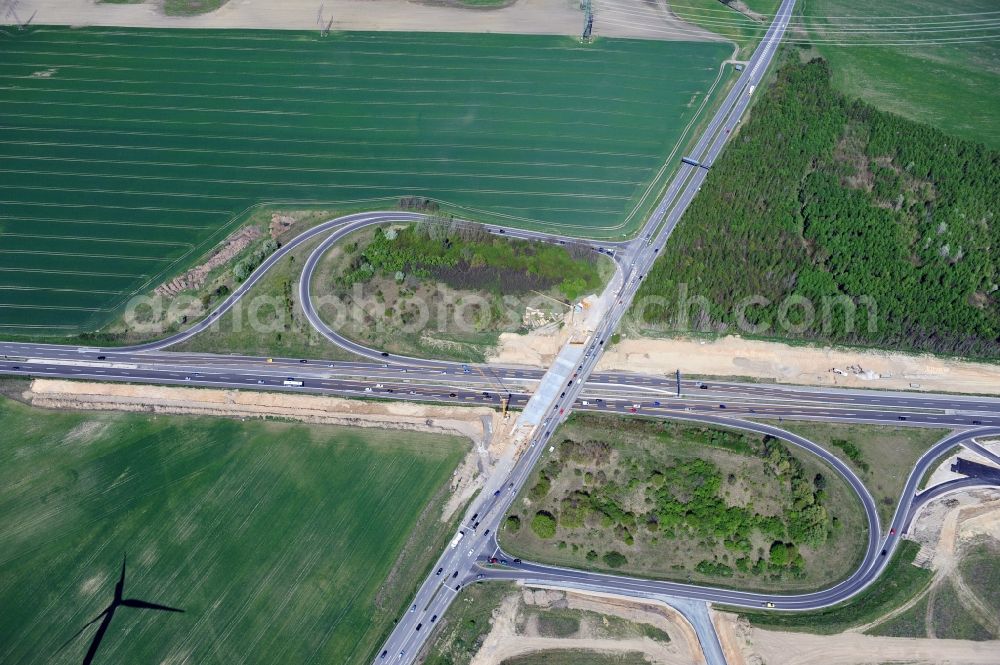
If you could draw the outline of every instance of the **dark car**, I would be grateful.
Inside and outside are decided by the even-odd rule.
[[[488,536],[490,532],[490,529],[486,529],[483,534],[484,536]]]
[[[725,409],[727,408],[725,404],[720,404],[719,407],[721,409]]]
[[[443,571],[443,567],[438,567],[440,568],[436,571],[436,575],[440,575]]]
[[[449,393],[449,397],[453,397],[451,398],[457,397],[457,394],[453,392],[451,393]]]
[[[299,362],[302,363],[306,363],[309,362],[305,359],[300,359]]]
[[[523,561],[519,558],[516,558],[512,560],[514,564],[519,564]]]
[[[457,570],[453,573],[452,578],[454,578],[452,579],[457,578],[458,572]]]
[[[972,423],[974,425],[981,425],[982,423],[982,421],[978,420],[973,420]],[[15,369],[17,369],[16,366]]]
[[[417,631],[419,631],[421,629],[422,625],[422,623],[418,623],[415,629]]]
[[[387,352],[381,352],[381,356],[384,357],[388,357],[389,355],[389,353]]]
[[[565,392],[562,392],[560,396],[562,398],[564,398],[566,394]]]
[[[384,659],[387,655],[387,650],[385,650],[381,653],[380,658]]]
[[[708,389],[708,387],[707,385],[702,383],[703,384],[699,384],[699,389],[703,389],[704,390]]]
[[[881,552],[881,556],[886,556],[887,554],[887,550],[885,549],[884,548]]]
[[[106,360],[106,356],[102,355],[100,355],[96,358],[99,360]]]
[[[437,617],[436,613],[435,615],[433,615],[431,619],[431,623],[434,623],[436,621]]]
[[[897,416],[897,419],[901,421],[903,421],[907,420],[907,417],[905,416]]]

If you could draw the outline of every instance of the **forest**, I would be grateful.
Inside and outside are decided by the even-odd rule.
[[[645,281],[630,315],[649,332],[694,332],[727,333],[980,357],[1000,355],[1000,224],[993,218],[1000,202],[1000,153],[977,143],[960,139],[843,96],[831,87],[829,66],[822,58],[802,63],[788,57],[723,155],[712,166],[708,178]]]

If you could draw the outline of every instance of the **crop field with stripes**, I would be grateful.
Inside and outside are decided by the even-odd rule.
[[[0,504],[0,663],[79,665],[98,629],[97,623],[74,635],[112,602],[124,555],[128,559],[123,596],[184,610],[182,614],[119,606],[101,643],[94,663],[272,663],[361,665],[369,662],[415,588],[451,534],[439,518],[453,471],[468,448],[468,441],[448,436],[201,417],[38,410],[0,396],[0,480],[5,488]]]
[[[71,334],[94,329],[113,318],[131,295],[148,289],[190,264],[224,236],[253,205],[290,203],[376,208],[395,204],[400,196],[427,196],[473,218],[589,236],[617,237],[634,228],[677,158],[676,147],[713,85],[731,48],[726,44],[612,40],[582,46],[570,38],[497,35],[374,33],[319,34],[298,32],[173,30],[37,27],[23,33],[0,35],[0,331]]]

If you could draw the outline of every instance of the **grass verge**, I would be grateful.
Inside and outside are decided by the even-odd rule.
[[[946,435],[946,430],[938,429],[873,425],[861,425],[796,421],[784,421],[781,426],[822,446],[846,463],[862,480],[876,502],[881,523],[884,527],[890,523],[904,485],[918,458],[938,441]]]
[[[928,585],[932,577],[930,571],[911,565],[919,549],[919,544],[903,539],[886,569],[874,583],[852,599],[828,609],[801,613],[781,613],[746,610],[736,608],[731,610],[746,616],[753,625],[762,628],[828,634],[839,633],[852,627],[873,621],[912,598]]]

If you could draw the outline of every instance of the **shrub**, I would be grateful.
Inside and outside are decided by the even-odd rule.
[[[505,524],[506,528],[512,532],[518,532],[521,526],[521,521],[519,516],[515,515],[510,515],[507,519]]]
[[[626,557],[617,551],[612,551],[604,554],[602,558],[603,562],[610,568],[619,568],[627,563]]]
[[[557,523],[555,516],[547,511],[538,511],[533,518],[531,524],[532,531],[540,538],[545,539],[551,538],[555,535]]]

